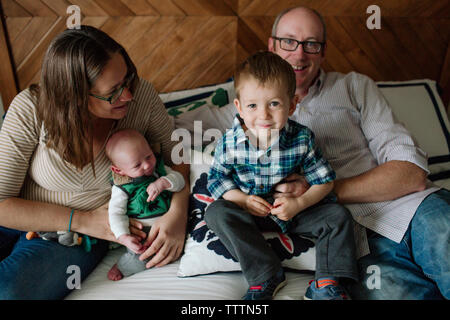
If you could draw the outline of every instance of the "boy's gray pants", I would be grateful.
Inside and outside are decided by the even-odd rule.
[[[210,204],[205,213],[205,221],[210,229],[214,231],[233,257],[239,261],[244,276],[250,286],[261,284],[276,274],[281,268],[280,260],[263,236],[261,231],[280,231],[278,225],[268,217],[258,217],[252,215],[231,201],[220,199]],[[290,222],[288,232],[310,238],[316,239],[316,270],[315,275],[316,279],[329,276],[351,278],[357,281],[358,277],[355,250],[355,246],[352,216],[344,206],[334,203],[320,203],[297,214]]]

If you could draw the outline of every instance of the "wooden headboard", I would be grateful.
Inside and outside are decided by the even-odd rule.
[[[448,106],[450,90],[450,0],[444,0],[282,0],[0,0],[3,12],[0,39],[0,90],[6,107],[15,94],[38,80],[42,57],[52,38],[66,28],[68,17],[67,6],[78,5],[82,15],[81,23],[95,26],[105,31],[124,46],[137,66],[140,76],[151,81],[159,91],[164,92],[222,82],[232,76],[235,66],[253,52],[267,48],[267,42],[275,16],[284,8],[294,5],[306,5],[322,13],[327,24],[328,44],[324,69],[345,72],[353,70],[366,74],[376,80],[407,80],[421,78],[429,78],[437,81],[444,90],[442,97]],[[373,14],[365,12],[371,4],[380,7],[381,29],[368,29],[366,22]]]

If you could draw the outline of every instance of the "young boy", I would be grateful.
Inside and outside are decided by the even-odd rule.
[[[120,243],[127,247],[127,251],[111,269],[108,273],[108,278],[114,281],[146,269],[145,265],[147,261],[141,261],[137,258],[145,249],[137,237],[131,235],[129,228],[129,217],[137,219],[144,225],[144,231],[148,232],[155,219],[167,212],[170,206],[171,192],[178,192],[185,186],[184,178],[179,172],[175,171],[164,165],[162,159],[157,159],[144,136],[135,130],[125,129],[116,132],[110,137],[106,145],[106,153],[112,163],[111,167],[113,178],[113,184],[111,198],[109,205],[109,222],[112,231]]]
[[[305,299],[348,299],[338,281],[338,277],[357,280],[357,275],[352,217],[344,207],[332,201],[323,201],[333,189],[334,172],[315,145],[313,133],[307,128],[289,119],[296,107],[297,99],[295,95],[295,75],[291,65],[278,56],[269,52],[259,52],[246,60],[238,69],[235,75],[236,98],[234,102],[239,114],[235,117],[232,129],[228,130],[216,146],[214,160],[208,175],[208,189],[216,200],[208,208],[205,214],[205,222],[217,235],[232,255],[240,262],[243,274],[250,286],[243,300],[271,299],[286,282],[280,260],[264,239],[261,231],[283,231],[316,239],[316,267],[315,280],[307,289]],[[302,196],[295,198],[278,198],[273,201],[273,187],[294,171],[304,175],[311,187]]]

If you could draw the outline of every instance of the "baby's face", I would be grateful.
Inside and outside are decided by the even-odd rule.
[[[142,176],[147,176],[151,175],[154,171],[156,163],[156,158],[153,152],[147,142],[143,139],[139,139],[131,143],[127,143],[125,147],[120,150],[114,158],[115,167],[119,170],[119,174],[128,176],[132,178],[136,178]]]

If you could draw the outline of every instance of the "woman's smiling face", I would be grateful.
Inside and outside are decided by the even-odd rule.
[[[120,53],[114,53],[111,58],[105,66],[102,72],[95,82],[91,90],[91,94],[107,98],[119,90],[126,80],[128,69],[124,59]],[[119,120],[123,118],[127,114],[128,108],[127,103],[132,100],[133,96],[128,87],[125,87],[119,98],[112,105],[107,101],[102,100],[92,96],[89,96],[88,108],[93,116],[99,118]]]

